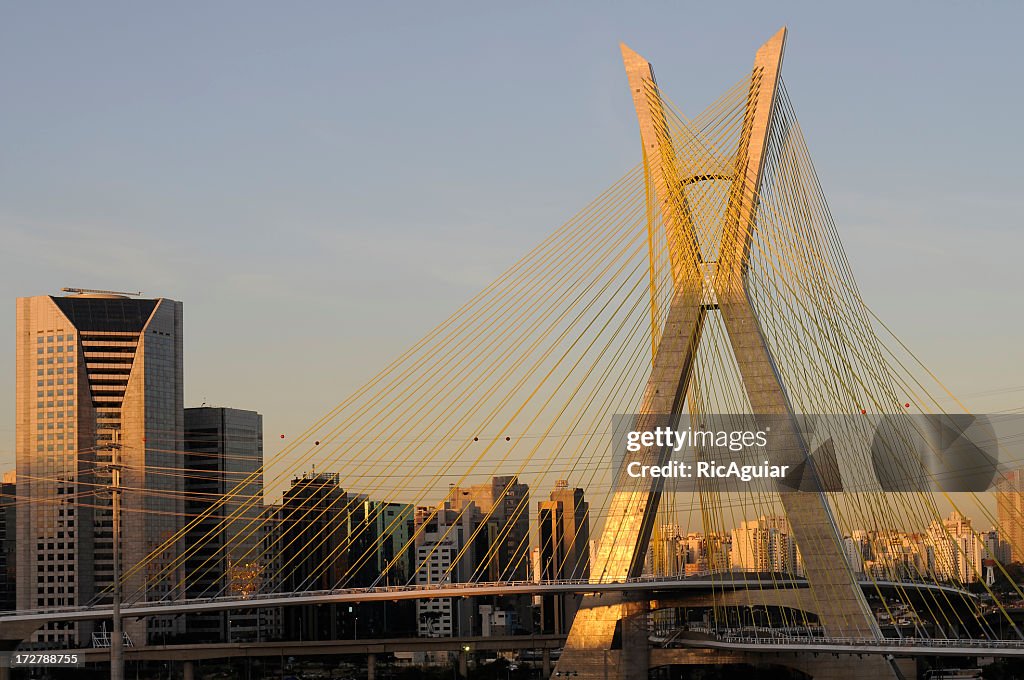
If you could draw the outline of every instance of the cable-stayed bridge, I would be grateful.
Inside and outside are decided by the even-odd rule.
[[[914,485],[892,491],[892,480],[917,479],[930,470],[918,444],[914,415],[966,411],[871,312],[859,294],[781,75],[785,28],[758,49],[753,68],[704,111],[689,118],[661,92],[649,63],[625,45],[622,53],[640,129],[642,162],[357,391],[322,416],[256,472],[237,475],[230,493],[207,498],[172,531],[153,537],[146,559],[126,567],[117,588],[132,637],[152,637],[154,621],[173,631],[177,615],[221,610],[417,600],[417,618],[441,622],[457,638],[463,600],[485,597],[488,607],[528,610],[531,596],[552,598],[554,633],[567,638],[555,672],[586,678],[644,678],[659,664],[757,662],[760,653],[788,653],[787,662],[817,678],[852,677],[849,666],[817,653],[863,654],[855,673],[901,678],[900,658],[939,649],[993,656],[1019,654],[1021,637],[1006,594],[1024,597],[998,553],[965,518],[970,514],[998,523],[983,491],[946,492]],[[617,429],[635,432],[684,429],[772,434],[754,453],[792,470],[786,481],[758,475],[735,488],[632,471],[721,460],[721,446],[699,442],[676,451],[670,444],[643,440],[625,456]],[[112,616],[110,588],[83,604],[0,615],[0,626],[90,629],[87,622]],[[873,440],[884,422],[884,464],[864,442]],[[263,488],[284,488],[282,504],[265,506]],[[556,490],[532,512],[529,490]],[[812,416],[831,424],[826,432],[805,426]],[[181,475],[181,469],[145,470],[146,475]],[[677,631],[659,639],[651,623]],[[684,563],[705,576],[686,580]],[[330,609],[334,631],[345,613]]]

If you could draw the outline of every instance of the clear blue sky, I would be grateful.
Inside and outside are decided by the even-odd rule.
[[[14,297],[57,292],[63,285],[131,290],[180,299],[186,307],[186,400],[255,409],[265,413],[269,455],[279,432],[296,432],[338,401],[639,160],[638,134],[616,44],[623,39],[654,62],[663,88],[675,102],[695,113],[748,70],[754,49],[784,23],[791,29],[784,75],[866,300],[959,394],[1022,388],[973,400],[979,411],[1024,405],[1020,265],[1024,220],[1019,33],[1024,11],[1012,3],[510,3],[105,3],[11,3],[6,2],[0,27],[0,279],[8,302],[0,327],[0,465],[13,466]]]

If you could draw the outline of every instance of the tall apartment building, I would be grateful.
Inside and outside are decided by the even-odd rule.
[[[934,561],[935,552],[926,535],[918,532],[905,532],[894,530],[876,530],[868,532],[861,530],[854,530],[852,540],[855,547],[859,548],[859,554],[863,556],[863,560],[855,564],[851,562],[855,573],[860,571],[874,578],[894,580],[918,579],[929,572]],[[858,553],[851,556],[857,558]]]
[[[865,574],[865,562],[870,559],[870,554],[869,550],[870,544],[869,538],[866,531],[861,530],[855,530],[851,535],[843,537],[842,544],[845,557],[852,571],[856,576],[861,577]]]
[[[1005,473],[996,483],[996,493],[999,528],[1002,538],[1008,545],[1008,559],[1013,562],[1024,562],[1024,469],[1015,469]]]
[[[730,553],[731,549],[731,534],[724,532],[712,532],[705,535],[699,532],[690,532],[681,541],[681,550],[683,557],[682,573],[686,576],[692,576],[726,572],[731,569]]]
[[[530,531],[529,486],[518,482],[517,476],[495,476],[488,482],[466,487],[454,487],[450,490],[448,506],[456,511],[473,502],[482,515],[483,526],[481,532],[486,536],[489,550],[480,556],[478,580],[501,581],[527,581],[530,574]]]
[[[800,575],[801,569],[796,543],[785,517],[763,516],[758,519],[742,522],[740,526],[731,532],[730,561],[732,568],[737,570],[764,573],[770,572]]]
[[[349,572],[349,541],[348,526],[351,509],[350,497],[340,486],[339,475],[335,473],[313,473],[294,478],[289,489],[285,491],[279,513],[278,530],[271,549],[278,552],[276,583],[284,593],[338,588],[344,583]],[[353,637],[354,616],[350,616],[347,606],[327,604],[284,607],[282,622],[283,635],[288,639],[309,640],[327,640]]]
[[[476,504],[470,501],[455,509],[447,505],[437,508],[417,508],[416,566],[415,585],[439,585],[471,581],[478,568],[480,556],[487,552],[486,537],[477,530],[481,526],[482,514]],[[437,598],[428,600],[416,600],[418,631],[419,637],[449,637],[474,634],[475,598]]]
[[[18,554],[18,608],[32,608],[82,605],[110,600],[104,593],[112,584],[113,548],[111,497],[101,492],[109,483],[112,452],[119,451],[122,467],[122,564],[136,566],[155,553],[147,568],[125,575],[124,596],[155,599],[180,596],[181,567],[176,561],[179,546],[171,539],[181,527],[183,478],[180,472],[183,428],[182,304],[168,299],[143,299],[116,294],[20,297],[17,301],[16,450],[19,497],[31,501],[20,506],[17,519]],[[87,643],[96,623],[51,624],[36,633],[33,641],[58,646]],[[148,637],[158,640],[181,632],[181,622],[173,617],[152,617],[143,621],[127,620],[125,630],[138,643]]]
[[[346,587],[359,587],[405,585],[412,580],[415,549],[412,539],[414,531],[414,506],[410,504],[372,500],[361,496],[350,499],[350,512],[348,516],[348,570],[342,585]],[[353,632],[361,637],[412,635],[416,633],[414,601],[398,601],[366,602],[352,606]]]
[[[582,488],[570,489],[566,480],[558,480],[548,500],[538,502],[539,575],[541,580],[588,579],[590,574],[589,533],[589,507]],[[581,602],[582,596],[573,594],[544,596],[540,599],[541,605],[540,620],[542,631],[559,634],[568,632]]]
[[[933,521],[926,531],[927,544],[934,549],[932,570],[936,578],[967,584],[980,579],[982,575],[982,561],[985,557],[985,545],[973,528],[971,520],[954,509],[946,519]]]
[[[482,514],[478,537],[482,537],[486,548],[477,552],[474,579],[482,581],[528,581],[531,575],[531,558],[529,486],[519,482],[518,476],[494,476],[490,481],[467,487],[451,487],[447,507],[458,510],[472,503]],[[533,617],[532,601],[528,595],[492,597],[488,602],[480,603],[493,605],[496,611],[515,609],[515,621],[531,621]]]
[[[263,550],[261,523],[263,515],[263,439],[262,416],[254,411],[226,408],[199,407],[185,409],[185,510],[189,519],[206,516],[187,532],[184,546],[186,595],[190,598],[221,596],[246,597],[260,590],[267,560]],[[191,639],[206,642],[250,641],[264,638],[259,610],[248,609],[228,612],[210,612],[185,615],[186,633]]]

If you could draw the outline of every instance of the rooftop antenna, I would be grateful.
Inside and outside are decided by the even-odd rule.
[[[78,294],[91,294],[114,295],[133,297],[138,297],[142,295],[142,291],[134,292],[126,292],[96,289],[66,287],[62,287],[62,292]]]

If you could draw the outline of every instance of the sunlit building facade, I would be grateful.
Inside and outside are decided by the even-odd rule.
[[[17,300],[16,443],[18,494],[26,501],[17,513],[18,571],[17,602],[19,608],[48,608],[108,601],[113,578],[113,540],[110,485],[112,458],[117,451],[122,467],[122,558],[125,599],[177,597],[181,578],[177,544],[172,538],[182,526],[183,509],[181,463],[183,416],[182,304],[168,299],[144,299],[115,294],[22,297]],[[53,623],[34,634],[33,641],[45,645],[89,644],[89,633],[110,623]],[[136,642],[165,639],[180,632],[181,623],[172,617],[154,617],[143,621],[127,620],[124,629]],[[129,569],[154,554],[145,571]]]
[[[1000,528],[1003,533],[1002,539],[1007,545],[1008,553],[1007,560],[1014,562],[1024,562],[1024,469],[1015,469],[1006,472],[997,480],[996,491],[998,518]]]

